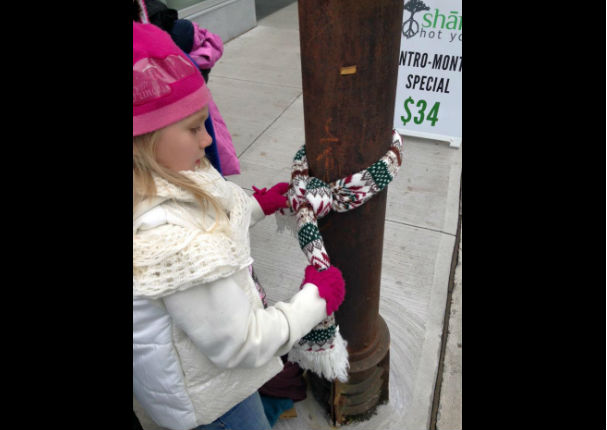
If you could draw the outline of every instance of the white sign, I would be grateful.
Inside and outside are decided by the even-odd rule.
[[[394,116],[394,128],[401,134],[449,141],[451,146],[460,147],[462,135],[462,117],[461,113],[462,99],[462,15],[461,0],[405,0],[403,19],[401,30],[401,46]]]

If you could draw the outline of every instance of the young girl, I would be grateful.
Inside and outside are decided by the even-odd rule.
[[[207,429],[270,429],[257,390],[282,369],[281,355],[287,353],[296,342],[342,303],[345,291],[341,272],[335,266],[320,273],[308,265],[301,289],[288,301],[265,308],[249,269],[251,262],[248,228],[255,222],[287,205],[285,196],[288,186],[285,182],[256,192],[252,198],[237,186],[223,179],[204,157],[204,148],[212,142],[203,124],[208,115],[209,94],[201,74],[173,42],[168,34],[152,25],[133,22],[133,33],[133,390],[136,400],[157,425],[174,430]]]

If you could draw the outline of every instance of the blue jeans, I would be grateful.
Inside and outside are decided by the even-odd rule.
[[[245,399],[213,422],[209,424],[199,426],[194,430],[269,430],[271,427],[265,414],[263,406],[258,392],[255,392],[254,394]]]

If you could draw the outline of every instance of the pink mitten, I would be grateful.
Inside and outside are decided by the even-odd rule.
[[[260,205],[265,215],[270,215],[282,208],[287,208],[288,206],[287,198],[284,194],[289,190],[289,184],[285,182],[282,182],[277,184],[268,190],[264,188],[260,190],[254,186],[252,188],[256,191],[253,195]]]
[[[308,265],[305,270],[304,284],[308,282],[317,286],[320,296],[325,299],[327,316],[331,314],[339,308],[345,297],[345,282],[341,272],[336,266],[331,266],[326,270],[319,272],[312,265]]]

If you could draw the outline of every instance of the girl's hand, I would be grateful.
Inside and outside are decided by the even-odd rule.
[[[313,265],[308,265],[305,270],[305,276],[302,285],[306,283],[311,283],[317,286],[321,298],[325,299],[326,303],[326,313],[329,315],[336,311],[342,303],[345,297],[345,282],[341,272],[336,266],[331,266],[327,269],[319,272]]]
[[[285,195],[289,188],[289,184],[285,182],[282,182],[275,185],[267,191],[266,188],[260,190],[254,186],[252,187],[255,192],[253,195],[256,199],[261,207],[265,215],[271,215],[280,209],[289,207],[288,200]]]

